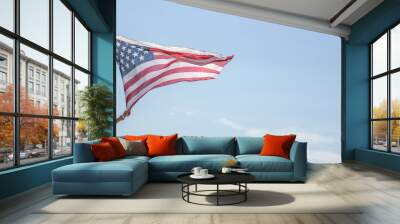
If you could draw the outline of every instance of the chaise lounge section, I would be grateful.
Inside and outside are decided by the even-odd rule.
[[[96,141],[75,144],[74,163],[69,165],[58,168],[52,171],[53,181],[53,194],[80,195],[132,195],[142,186],[149,181],[155,182],[170,181],[176,181],[176,177],[181,174],[190,172],[192,168],[198,166],[206,168],[213,172],[217,172],[231,160],[236,160],[241,167],[246,169],[256,177],[256,181],[265,182],[274,182],[278,181],[291,182],[304,182],[306,178],[307,154],[307,143],[296,142],[291,146],[290,159],[274,156],[259,156],[260,150],[263,145],[263,138],[241,137],[207,137],[185,136],[178,139],[176,145],[177,155],[157,156],[152,158],[145,156],[129,156],[116,160],[104,162],[97,162],[91,150],[91,144],[100,143]]]

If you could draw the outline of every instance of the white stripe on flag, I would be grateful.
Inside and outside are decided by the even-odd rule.
[[[176,59],[157,59],[155,60],[151,60],[142,64],[138,66],[134,69],[124,76],[123,77],[123,81],[124,83],[129,81],[132,78],[137,75],[138,72],[152,66],[160,64],[167,64]]]
[[[130,108],[131,104],[135,102],[136,100],[149,91],[155,86],[156,86],[164,82],[183,78],[215,78],[218,74],[213,73],[197,72],[199,74],[197,74],[193,72],[185,72],[181,73],[175,73],[172,75],[167,76],[160,79],[155,82],[152,83],[143,89],[137,94],[132,97],[127,103],[127,108]],[[128,95],[127,93],[126,96]]]
[[[139,87],[141,85],[145,82],[155,77],[156,77],[169,70],[182,67],[187,67],[206,68],[211,69],[216,71],[219,72],[223,69],[219,66],[214,64],[210,64],[202,66],[199,66],[184,62],[178,62],[171,65],[166,68],[152,72],[151,72],[147,74],[132,85],[130,85],[128,89],[125,90],[127,96],[131,91],[132,91]],[[130,73],[126,74],[129,75],[130,75]],[[134,73],[137,74],[137,72]]]

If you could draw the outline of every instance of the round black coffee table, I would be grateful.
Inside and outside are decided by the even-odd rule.
[[[247,186],[247,183],[254,181],[255,177],[251,174],[235,173],[224,174],[220,173],[212,174],[216,176],[211,179],[194,179],[190,177],[191,173],[187,174],[178,175],[177,180],[182,183],[182,199],[189,203],[201,205],[215,205],[219,206],[226,205],[232,205],[244,202],[247,200],[247,193],[249,190]],[[190,196],[216,197],[216,204],[207,204],[197,203],[190,200]],[[229,203],[221,203],[221,197],[231,197],[234,196],[241,196],[239,200]],[[215,185],[217,189],[213,190],[198,190],[196,185]],[[238,190],[228,190],[220,189],[220,185],[234,185],[238,186]],[[190,186],[195,186],[195,190],[190,192]],[[206,194],[204,193],[215,192],[215,194]]]

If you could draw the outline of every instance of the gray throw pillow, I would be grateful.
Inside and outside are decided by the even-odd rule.
[[[147,150],[145,145],[143,141],[137,140],[138,141],[133,141],[127,140],[123,138],[119,138],[119,140],[121,143],[127,154],[128,155],[135,155],[146,156],[147,154]]]

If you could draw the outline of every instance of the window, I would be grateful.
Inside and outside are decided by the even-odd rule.
[[[400,24],[399,24],[382,35],[370,45],[371,57],[371,142],[371,149],[396,153],[400,153]]]
[[[81,112],[81,108],[79,107],[80,99],[81,92],[89,85],[89,74],[87,74],[78,70],[76,70],[75,73],[75,95],[74,93],[75,99],[75,117],[79,117]]]
[[[40,84],[36,84],[36,95],[40,95]]]
[[[15,30],[14,29],[13,19],[14,15],[14,0],[1,0],[0,3],[0,26],[11,31]]]
[[[61,103],[57,100],[60,99],[62,103],[65,101],[64,96],[69,96],[69,100],[73,101],[71,97],[72,93],[70,89],[66,90],[64,87],[65,83],[69,83],[72,84],[72,70],[71,66],[65,64],[59,61],[54,59],[53,62],[54,67],[53,74],[53,80],[54,78],[53,85],[54,94],[53,97],[53,114],[58,115],[56,114],[60,114],[60,106],[64,106],[64,104],[60,104],[58,103]],[[72,117],[72,109],[70,105],[72,105],[72,102],[68,102],[68,105],[66,109],[65,113],[61,113],[61,114],[64,118],[64,116]]]
[[[53,120],[53,144],[54,148],[53,153],[53,157],[58,157],[62,156],[69,155],[72,153],[72,121],[70,120],[64,120],[56,119],[58,120]]]
[[[11,64],[13,56],[14,44],[12,39],[5,36],[0,33],[0,91],[0,112],[12,113],[14,110],[14,85],[12,81],[14,74],[13,69]],[[4,10],[0,8],[0,13]],[[0,15],[0,20],[2,19],[2,15]],[[4,3],[0,3],[0,7],[1,5]],[[1,159],[0,162],[1,165]]]
[[[0,55],[0,67],[2,68],[6,68],[7,66],[7,59],[6,55]]]
[[[87,30],[80,21],[76,18],[75,19],[75,63],[86,69],[89,69],[89,33]]]
[[[7,67],[8,69],[7,63],[8,65],[7,56],[4,54],[0,53],[0,90],[1,92],[5,92],[6,91],[7,83],[8,83],[7,79]]]
[[[29,81],[28,84],[28,90],[29,94],[33,94],[34,92],[34,83],[31,81]]]
[[[7,81],[7,76],[6,72],[0,70],[0,84],[2,85],[6,85]]]
[[[36,80],[39,81],[40,81],[40,70],[38,69],[36,69]],[[42,59],[42,61],[43,61],[43,60]]]
[[[46,97],[46,86],[43,86],[42,84],[42,89],[41,93],[42,91],[42,96]]]
[[[72,25],[71,21],[72,17],[72,12],[59,0],[53,0],[53,21],[54,25],[53,32],[54,40],[53,38],[54,44],[54,52],[67,59],[71,60],[72,36]]]
[[[29,79],[33,80],[34,78],[34,70],[32,66],[29,66],[29,72],[28,70],[29,78]]]
[[[19,0],[14,6],[14,0],[0,0],[0,26],[5,29],[0,29],[0,170],[12,168],[71,155],[73,151],[73,145],[78,135],[80,139],[87,139],[86,125],[76,125],[85,123],[79,120],[79,113],[74,112],[79,96],[74,96],[82,89],[90,84],[90,32],[82,21],[76,17],[75,13],[63,0]],[[19,88],[14,88],[16,79]],[[19,94],[14,94],[15,90],[19,90]],[[19,57],[19,62],[13,59]],[[20,22],[14,25],[14,21]],[[2,89],[2,84],[6,85]]]
[[[49,48],[49,12],[49,0],[34,0],[36,1],[28,0],[20,0],[20,34],[27,39],[47,49]]]
[[[0,169],[4,169],[9,168],[14,166],[14,152],[13,148],[14,148],[13,142],[14,135],[13,128],[14,130],[13,117],[11,116],[6,116],[0,115],[0,137],[1,135],[0,142]]]

